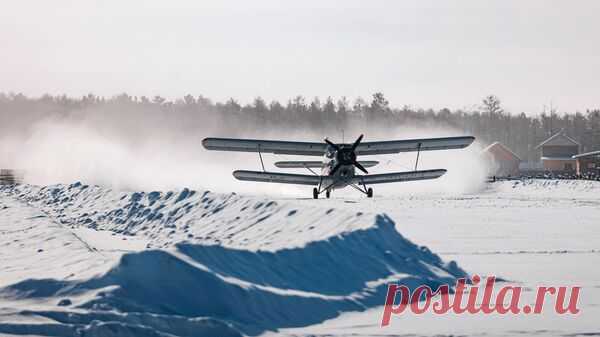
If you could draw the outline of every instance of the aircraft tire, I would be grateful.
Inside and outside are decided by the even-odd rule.
[[[327,190],[326,193],[326,198],[328,198],[329,199],[331,194],[329,190]]]
[[[313,188],[313,199],[318,199],[318,192],[317,188]]]
[[[372,188],[368,188],[367,192],[367,196],[368,198],[372,198],[373,196],[373,190]]]

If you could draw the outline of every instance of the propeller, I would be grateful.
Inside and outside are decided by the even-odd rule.
[[[357,139],[352,146],[352,151],[354,152],[355,150],[362,140],[364,135],[362,133]]]
[[[364,135],[361,134],[353,144],[350,148],[341,147],[325,138],[326,143],[334,148],[337,152],[337,163],[334,167],[330,172],[330,176],[336,173],[342,165],[349,165],[351,164],[366,174],[369,172],[357,161],[356,156],[355,150],[360,144],[362,140]]]
[[[359,169],[366,174],[368,174],[368,172],[358,161],[354,161],[353,164]]]
[[[330,141],[329,139],[325,138],[324,141],[329,145],[333,147],[336,151],[340,149],[338,145]]]

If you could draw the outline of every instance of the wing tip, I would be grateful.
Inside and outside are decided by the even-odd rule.
[[[438,178],[446,174],[449,171],[446,169],[433,169],[429,170],[425,170],[421,172],[438,173],[439,175],[437,176]]]
[[[467,147],[471,145],[476,139],[476,137],[474,136],[459,136],[461,137],[456,137],[462,140],[464,140],[464,142],[456,147],[458,149],[466,148]]]
[[[242,176],[247,173],[253,173],[253,171],[245,170],[236,170],[232,172],[232,174],[236,179],[241,180]]]
[[[464,146],[466,147],[472,144],[476,139],[476,137],[474,136],[465,136],[466,141],[467,139],[467,144]]]
[[[210,150],[210,142],[215,138],[209,137],[202,139],[202,144],[204,148]]]
[[[438,175],[434,178],[432,179],[436,179],[440,177],[441,177],[447,173],[449,171],[446,169],[431,169],[427,170],[418,171],[416,172],[430,173],[434,173]]]

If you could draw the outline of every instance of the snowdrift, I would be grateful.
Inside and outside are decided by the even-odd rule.
[[[31,328],[32,324],[4,321],[0,315],[0,332],[64,336],[81,335],[212,336],[257,335],[267,330],[310,325],[338,316],[343,311],[361,311],[383,304],[388,282],[399,282],[413,288],[424,283],[434,288],[442,284],[452,284],[466,273],[453,262],[446,263],[426,248],[413,244],[396,231],[394,222],[388,216],[366,214],[316,207],[299,207],[292,202],[284,203],[234,195],[222,195],[185,189],[177,192],[126,193],[78,184],[68,186],[39,187],[25,186],[0,189],[1,198],[13,198],[39,208],[48,216],[63,225],[66,230],[84,226],[147,240],[147,249],[124,253],[117,263],[101,274],[87,279],[27,279],[0,289],[0,302],[17,303],[28,301],[48,304],[35,310],[17,310],[15,315],[38,318],[51,328],[47,333]]]

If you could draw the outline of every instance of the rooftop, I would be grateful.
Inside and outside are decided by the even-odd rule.
[[[536,149],[540,148],[540,147],[549,145],[554,146],[577,146],[581,145],[575,140],[567,135],[563,129],[549,138],[544,141],[537,146]]]
[[[582,154],[574,155],[572,158],[574,159],[586,157],[592,157],[596,156],[600,157],[600,151],[593,151],[591,152],[584,153]]]
[[[492,149],[498,147],[505,151],[509,153],[513,156],[520,161],[521,160],[519,156],[510,149],[500,142],[499,143],[498,141],[491,144],[482,150],[483,153],[488,152]]]
[[[543,161],[549,160],[562,161],[573,161],[574,158],[572,157],[554,157],[542,156],[541,159]]]

